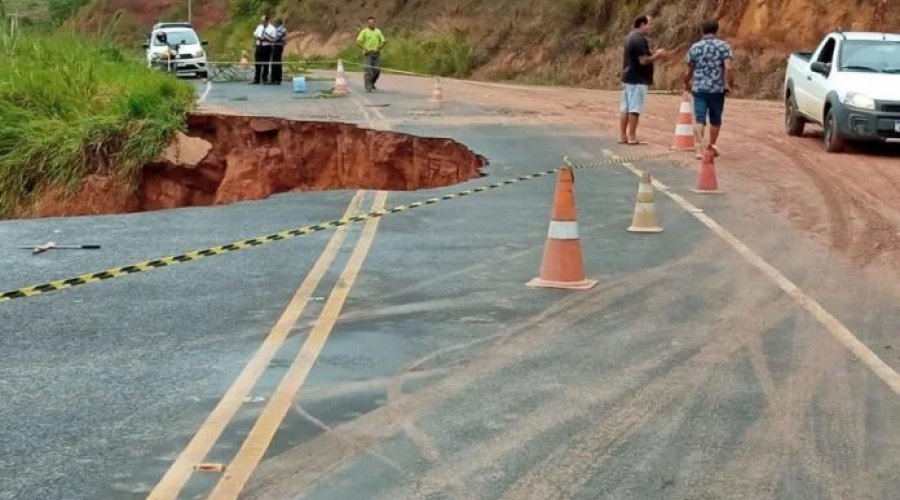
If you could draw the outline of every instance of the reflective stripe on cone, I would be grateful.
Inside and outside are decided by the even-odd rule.
[[[595,287],[598,281],[588,279],[585,274],[582,250],[579,235],[574,189],[574,173],[570,167],[564,167],[559,171],[551,217],[542,263],[540,276],[527,284],[531,288],[554,288],[574,290],[586,290]]]

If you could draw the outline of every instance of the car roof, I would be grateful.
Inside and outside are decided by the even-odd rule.
[[[187,22],[161,22],[154,25],[153,30],[156,31],[161,29],[174,28],[192,28],[191,24]]]
[[[900,34],[894,33],[870,32],[844,32],[843,34],[847,40],[872,41],[880,41],[885,40],[895,42],[900,42]]]

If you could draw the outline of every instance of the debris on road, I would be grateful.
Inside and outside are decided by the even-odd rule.
[[[222,473],[225,469],[225,465],[221,463],[203,463],[195,466],[195,470],[199,472],[212,473]]]
[[[18,247],[21,249],[31,249],[33,254],[37,255],[53,249],[97,250],[102,248],[100,245],[91,244],[85,245],[59,245],[52,241],[51,241],[44,244],[35,246],[31,245]]]

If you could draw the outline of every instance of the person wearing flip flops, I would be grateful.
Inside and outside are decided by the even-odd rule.
[[[654,62],[668,56],[668,51],[661,49],[651,52],[647,38],[652,30],[652,19],[647,15],[640,15],[634,21],[632,30],[625,40],[623,68],[622,75],[623,91],[620,109],[620,144],[637,145],[646,144],[636,138],[640,115],[644,109],[648,90],[653,81]]]
[[[718,38],[719,24],[717,20],[706,20],[701,25],[702,39],[691,46],[686,58],[686,66],[684,79],[685,91],[692,92],[695,115],[695,141],[697,148],[697,158],[701,160],[704,147],[710,147],[716,156],[720,155],[716,145],[720,133],[726,97],[734,87],[734,75],[732,67],[733,52],[729,44]],[[707,119],[709,123],[709,144],[704,142]]]

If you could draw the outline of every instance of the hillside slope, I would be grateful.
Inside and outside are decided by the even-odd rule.
[[[377,16],[390,35],[400,33],[442,32],[459,33],[469,40],[474,77],[611,88],[617,86],[621,62],[621,41],[635,16],[645,11],[657,17],[653,44],[675,50],[677,54],[661,65],[656,86],[666,89],[677,85],[681,70],[681,57],[697,35],[699,21],[712,16],[722,20],[723,34],[735,47],[741,95],[775,97],[779,89],[785,56],[792,51],[814,46],[823,34],[839,26],[882,31],[900,31],[900,0],[491,0],[360,0],[351,4],[335,0],[194,0],[195,21],[201,29],[236,30],[214,38],[220,42],[219,54],[233,56],[237,45],[249,45],[249,37],[242,36],[255,17],[252,13],[264,9],[286,16],[293,32],[291,50],[307,55],[333,55],[352,42],[353,35],[367,14]],[[79,13],[80,26],[86,28],[121,11],[128,32],[162,18],[185,14],[183,3],[173,0],[94,0]],[[240,12],[241,19],[227,19]]]

